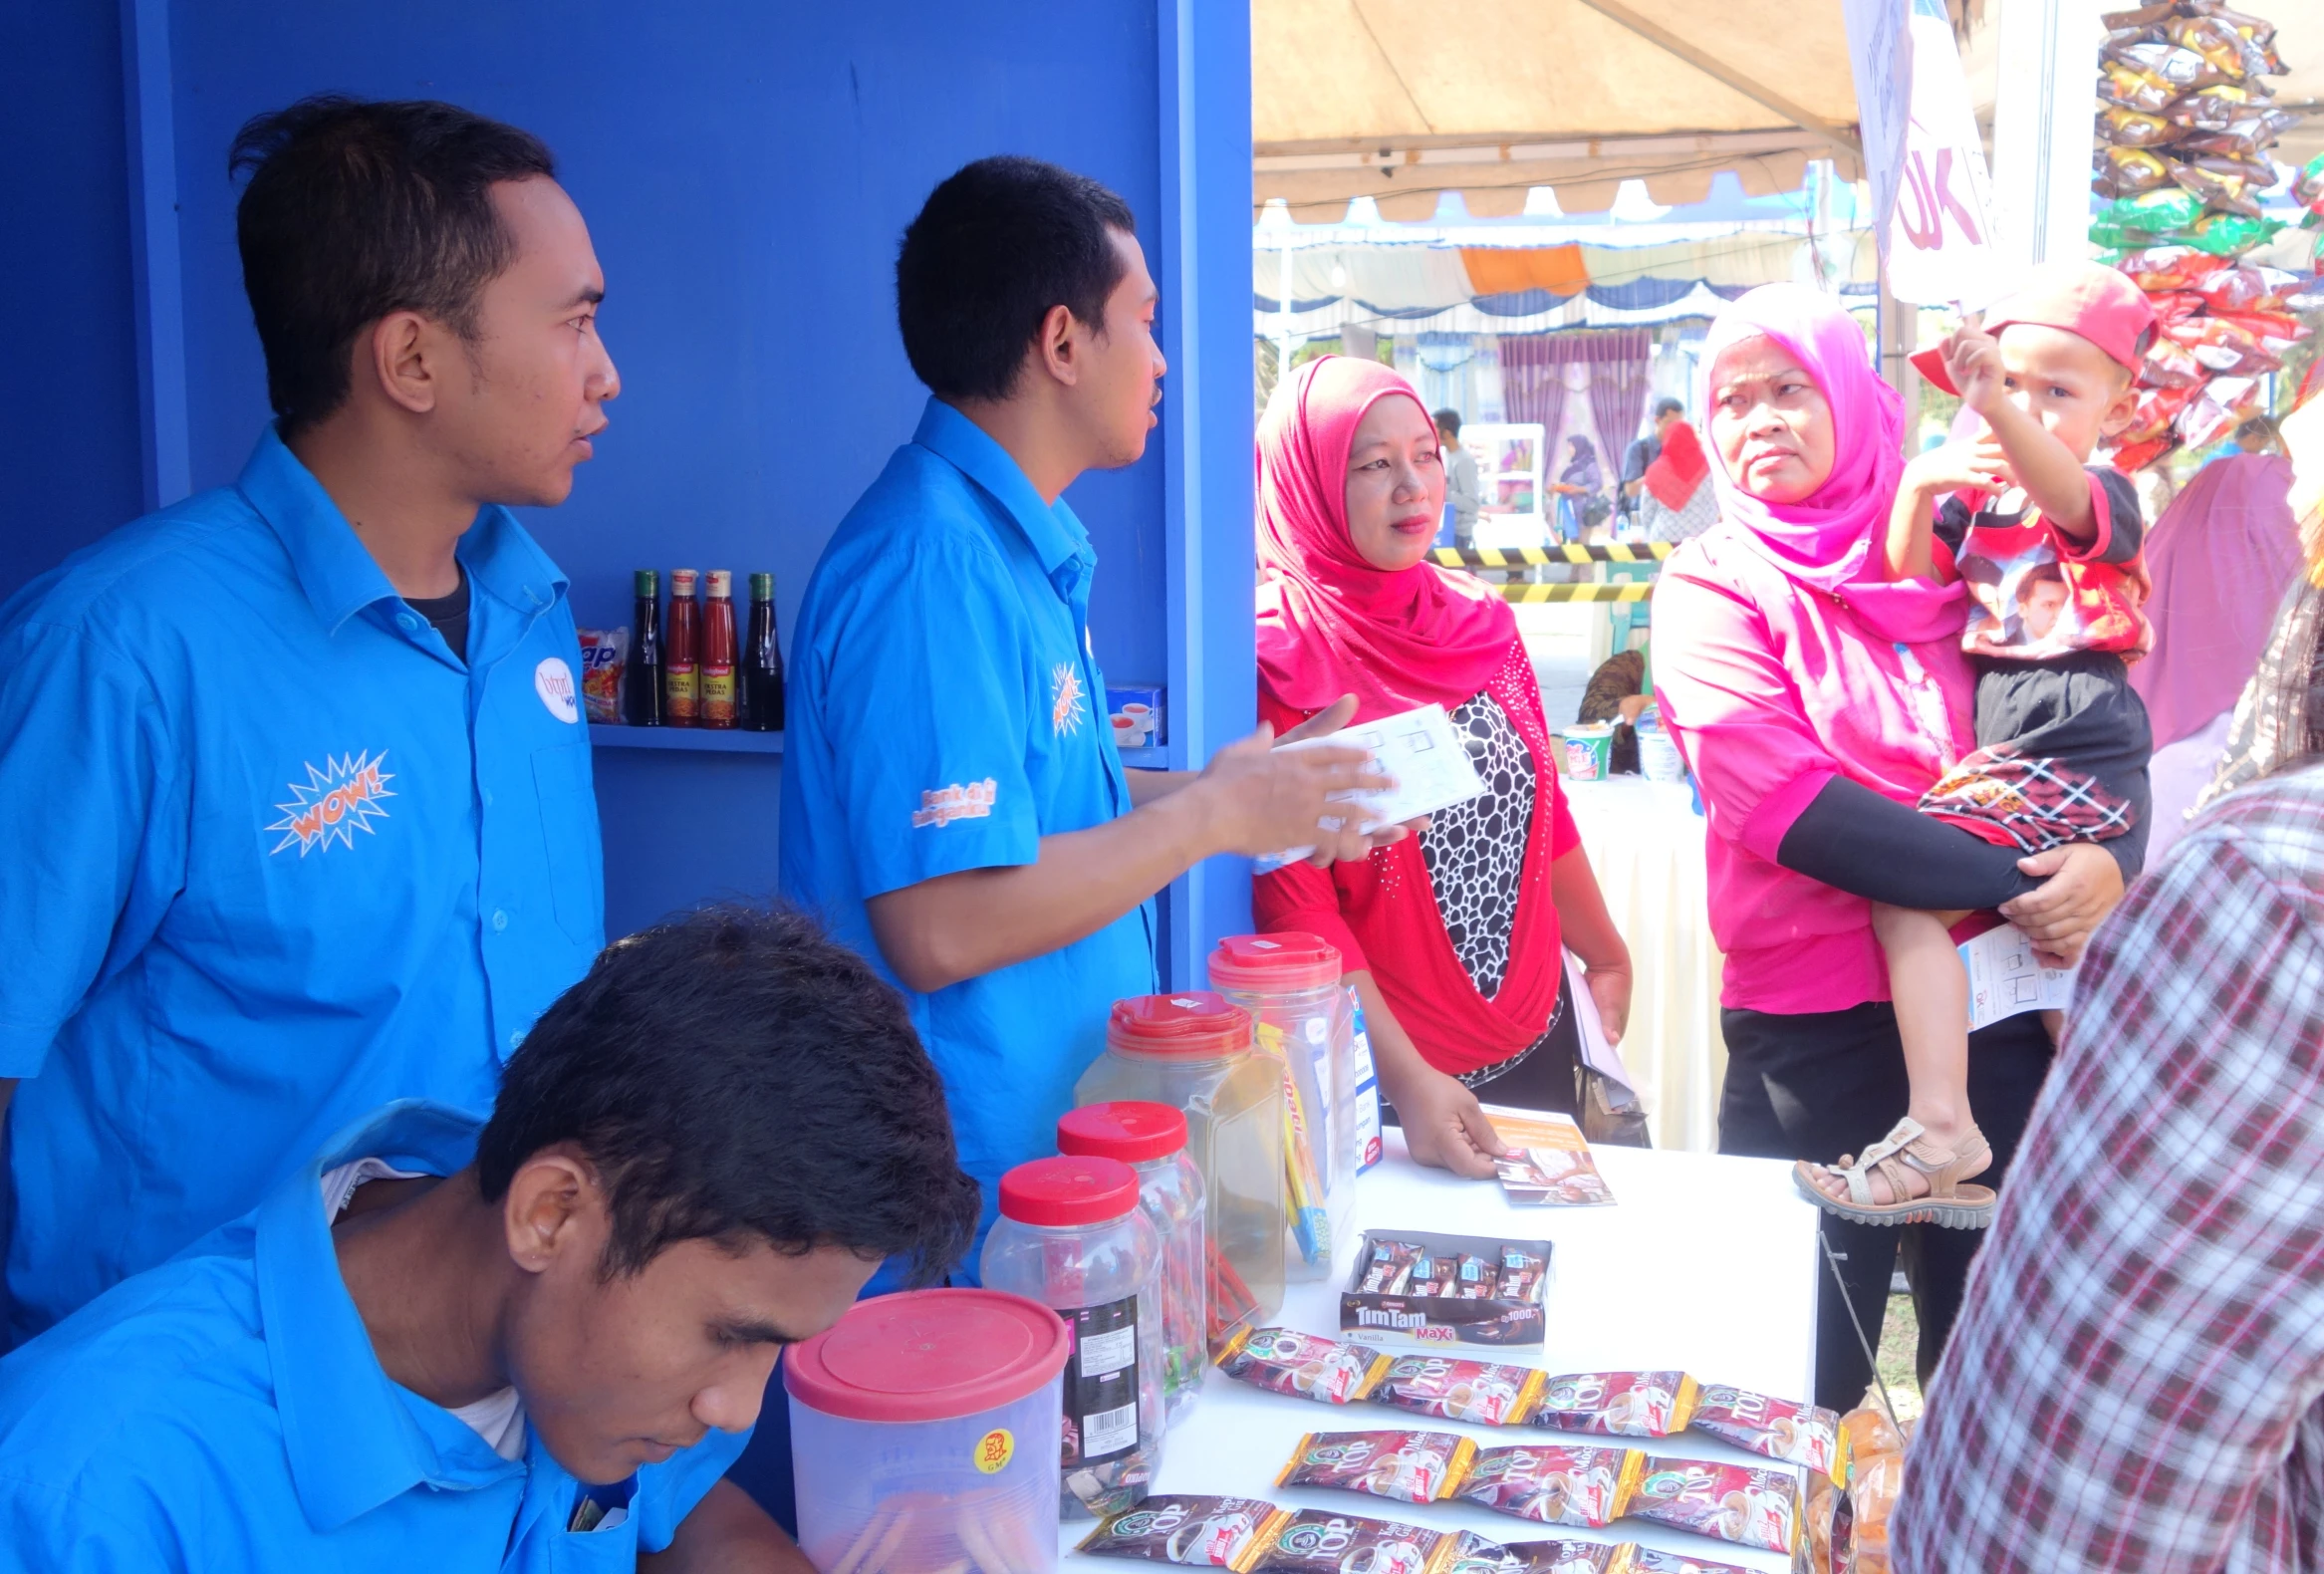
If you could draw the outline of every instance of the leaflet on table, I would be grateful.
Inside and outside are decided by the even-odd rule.
[[[1281,748],[1360,747],[1368,751],[1381,772],[1397,783],[1386,792],[1338,794],[1336,801],[1351,802],[1363,811],[1362,829],[1368,832],[1429,814],[1475,797],[1485,790],[1443,707],[1432,704],[1393,716],[1376,719],[1328,735],[1282,744]],[[1315,851],[1312,845],[1257,859],[1253,867],[1261,873],[1304,859]]]
[[[1969,1027],[1972,1032],[2022,1012],[2066,1008],[2071,1000],[2074,971],[2044,966],[2035,955],[2031,941],[2014,925],[2005,924],[1980,934],[1957,947],[1969,980]]]
[[[1495,1168],[1510,1202],[1546,1205],[1608,1205],[1617,1200],[1598,1170],[1579,1127],[1570,1117],[1559,1114],[1486,1105],[1481,1108],[1505,1143],[1520,1151],[1520,1157],[1498,1161]]]

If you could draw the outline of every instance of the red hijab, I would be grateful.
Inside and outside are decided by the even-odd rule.
[[[1693,496],[1708,473],[1708,460],[1697,433],[1686,421],[1680,419],[1674,422],[1664,439],[1661,454],[1644,472],[1644,487],[1673,512],[1682,509]]]
[[[1400,712],[1433,702],[1451,709],[1476,694],[1499,668],[1517,635],[1513,613],[1492,588],[1424,561],[1393,574],[1374,567],[1353,544],[1346,512],[1347,465],[1357,429],[1367,411],[1384,397],[1409,397],[1426,420],[1427,411],[1411,386],[1386,365],[1343,357],[1325,357],[1304,365],[1270,402],[1257,433],[1257,555],[1262,577],[1258,603],[1257,652],[1261,686],[1277,701],[1301,712],[1314,712],[1349,692],[1359,696],[1358,719]]]

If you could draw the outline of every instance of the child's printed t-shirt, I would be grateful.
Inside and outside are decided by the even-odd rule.
[[[2145,524],[2131,479],[2111,469],[2088,469],[2097,534],[2087,547],[2071,541],[2042,520],[2020,491],[1955,493],[1940,505],[1935,527],[1935,557],[1939,576],[1964,580],[1969,587],[1969,615],[1961,646],[1969,655],[2013,660],[2043,660],[2082,651],[2113,652],[2134,658],[2152,649],[2153,630],[2142,609],[2152,588],[2141,556]]]

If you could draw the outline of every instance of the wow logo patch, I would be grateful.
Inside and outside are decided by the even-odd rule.
[[[283,835],[270,852],[276,855],[296,845],[302,857],[319,847],[327,849],[335,843],[353,848],[353,835],[358,829],[373,835],[375,821],[387,818],[380,800],[395,796],[387,786],[395,776],[383,770],[385,751],[327,759],[322,770],[306,763],[307,784],[289,783],[294,800],[274,805],[284,816],[264,828]]]

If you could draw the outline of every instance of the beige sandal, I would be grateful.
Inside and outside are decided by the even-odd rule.
[[[1829,1212],[1857,1222],[1881,1225],[1932,1223],[1944,1227],[1978,1229],[1990,1225],[1997,1197],[1990,1187],[1962,1183],[1991,1166],[1990,1148],[1973,1125],[1951,1150],[1936,1142],[1919,1123],[1907,1117],[1859,1158],[1843,1155],[1836,1166],[1826,1167],[1799,1160],[1794,1167],[1795,1186],[1804,1196]],[[1818,1173],[1835,1174],[1847,1181],[1849,1200],[1835,1200],[1815,1183]],[[1878,1173],[1903,1201],[1875,1202],[1869,1178]],[[1930,1187],[1925,1195],[1909,1196],[1909,1180],[1917,1173]]]

